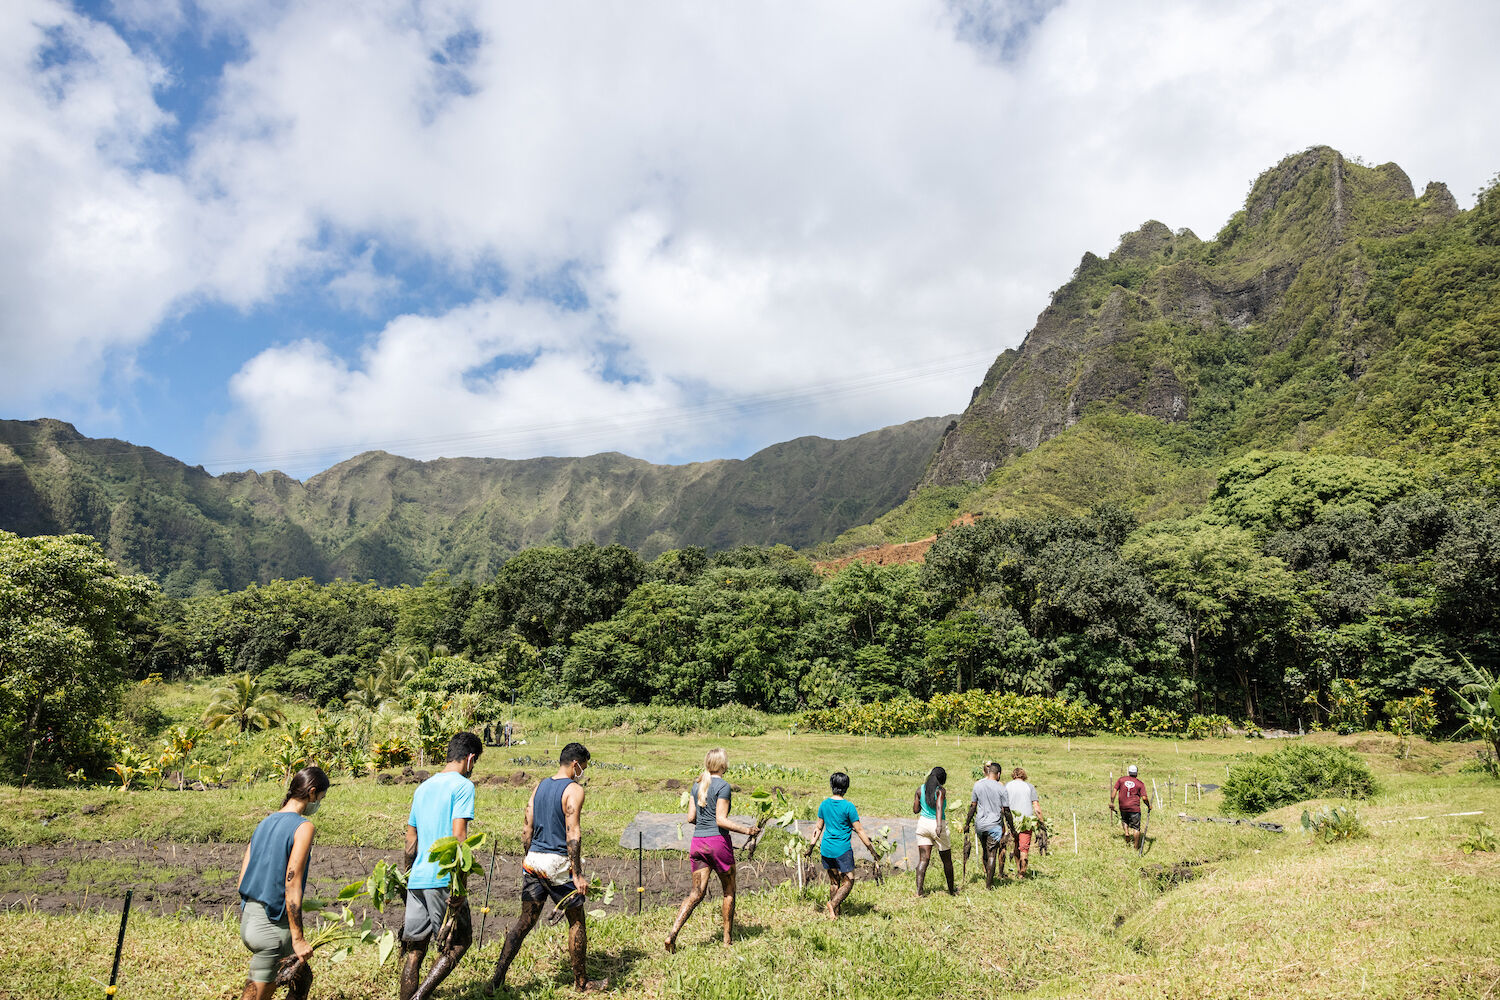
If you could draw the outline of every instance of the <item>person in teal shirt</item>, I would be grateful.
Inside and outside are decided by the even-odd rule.
[[[466,897],[452,900],[454,918],[447,940],[437,942],[440,952],[424,981],[419,975],[429,944],[442,930],[450,903],[450,875],[440,873],[438,864],[428,859],[433,843],[450,836],[463,840],[468,836],[468,823],[474,818],[475,787],[470,779],[484,746],[477,735],[462,731],[450,739],[444,770],[421,783],[414,796],[405,831],[405,862],[408,873],[402,936],[405,954],[399,987],[401,1000],[427,1000],[457,964],[471,943],[471,915]]]
[[[831,893],[826,913],[829,919],[837,919],[843,902],[852,891],[854,866],[851,835],[857,835],[871,856],[878,860],[879,856],[872,842],[862,828],[857,808],[844,797],[850,785],[850,777],[843,772],[836,772],[830,776],[831,796],[822,800],[817,813],[817,824],[807,851],[808,857],[821,841],[821,859],[830,877]]]

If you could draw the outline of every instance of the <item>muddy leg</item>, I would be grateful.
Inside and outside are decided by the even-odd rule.
[[[983,842],[982,855],[982,861],[985,873],[986,887],[988,891],[993,888],[995,861],[995,847],[993,841],[987,836],[981,833],[981,838]]]
[[[541,914],[545,901],[522,899],[520,913],[515,922],[508,930],[490,984],[491,991],[497,991],[503,987],[509,968],[526,936],[535,925]]]
[[[421,981],[421,966],[425,958],[428,943],[426,939],[418,941],[403,941],[403,961],[400,979],[400,1000],[411,1000]]]
[[[608,979],[594,981],[588,980],[586,965],[587,937],[584,905],[577,905],[565,911],[569,923],[568,946],[575,988],[581,991],[596,991],[608,988]]]
[[[259,983],[247,979],[243,990],[241,1000],[268,1000],[275,987],[274,981],[269,983]]]
[[[693,885],[687,897],[682,904],[666,940],[665,949],[668,953],[675,953],[676,941],[681,929],[696,907],[707,894],[709,881],[710,870],[706,867],[693,872]]]
[[[957,894],[955,883],[954,870],[951,850],[948,850],[939,852],[943,867],[948,892],[951,896]]]
[[[719,875],[723,897],[722,907],[723,929],[723,943],[729,946],[732,942],[732,933],[736,899],[736,869],[732,865],[729,871]]]
[[[829,908],[830,916],[835,919],[839,916],[842,903],[851,893],[854,882],[853,873],[840,874],[838,883],[830,899]]]
[[[918,852],[919,856],[916,871],[916,892],[918,896],[925,896],[925,879],[932,849],[930,846],[919,846]]]
[[[412,996],[412,1000],[428,1000],[447,976],[452,972],[472,941],[472,929],[471,912],[467,898],[460,898],[450,904],[449,916],[445,920],[445,925],[451,921],[451,926],[442,927],[438,936],[439,942],[446,944],[436,959],[427,976]]]

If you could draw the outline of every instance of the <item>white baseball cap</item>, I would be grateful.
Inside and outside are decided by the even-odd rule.
[[[1130,765],[1127,770],[1128,775],[1134,776],[1138,774],[1138,769],[1136,765]]]

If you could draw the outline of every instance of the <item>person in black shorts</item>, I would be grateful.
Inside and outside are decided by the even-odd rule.
[[[1143,782],[1139,778],[1137,765],[1128,766],[1127,774],[1118,779],[1111,791],[1110,810],[1114,813],[1118,800],[1118,811],[1122,826],[1122,832],[1132,846],[1139,850],[1142,836],[1140,811],[1143,805],[1149,813],[1151,804]]]
[[[525,937],[535,925],[548,899],[558,904],[567,903],[564,911],[569,925],[568,948],[576,990],[595,991],[608,988],[608,980],[588,980],[586,969],[587,942],[584,907],[588,882],[584,874],[581,852],[581,814],[585,795],[579,780],[592,758],[585,746],[574,742],[561,749],[558,773],[540,783],[528,802],[523,833],[524,856],[520,914],[506,935],[489,988],[495,994],[504,988],[506,975]]]

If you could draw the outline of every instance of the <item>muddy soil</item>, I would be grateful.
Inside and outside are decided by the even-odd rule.
[[[238,907],[238,876],[244,844],[125,841],[102,843],[73,841],[58,844],[0,848],[0,871],[5,891],[0,891],[0,907],[27,907],[51,914],[101,908],[119,910],[127,889],[134,889],[133,912],[219,916]],[[638,860],[606,857],[587,860],[588,871],[617,887],[608,911],[636,910],[638,894],[643,906],[678,905],[692,883],[686,856],[673,852],[644,858],[644,893],[637,893]],[[401,853],[343,846],[314,847],[307,894],[331,900],[348,883],[366,878],[376,862],[401,863]],[[519,911],[520,859],[500,855],[491,887],[491,926]],[[758,860],[738,866],[739,891],[771,889],[790,878],[795,883],[796,873],[778,861]],[[371,914],[378,926],[398,926],[402,914],[399,905]],[[70,874],[73,866],[83,862],[108,863],[103,874],[93,864],[85,881]],[[471,883],[476,922],[485,891],[482,879]],[[858,877],[869,877],[871,871],[862,864]],[[603,905],[594,900],[589,909]]]

